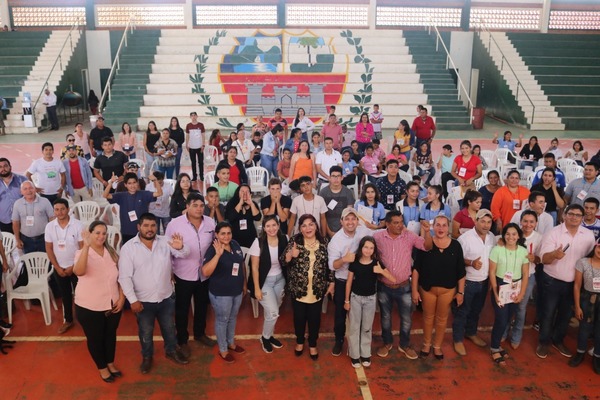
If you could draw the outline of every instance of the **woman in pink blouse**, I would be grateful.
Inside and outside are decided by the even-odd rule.
[[[78,278],[78,282],[75,292],[75,307],[77,318],[83,329],[86,336],[88,349],[99,371],[101,378],[108,383],[114,382],[115,377],[123,376],[114,364],[114,360],[116,345],[116,333],[121,316],[121,311],[125,301],[125,297],[118,283],[117,254],[107,241],[107,227],[105,223],[100,221],[93,221],[89,227],[89,232],[83,232],[84,244],[83,248],[76,253],[73,272]]]
[[[356,126],[355,130],[356,134],[356,140],[359,145],[359,151],[364,154],[366,146],[371,142],[374,135],[373,125],[369,121],[369,117],[367,113],[361,114],[360,122]]]
[[[132,129],[129,123],[125,122],[122,125],[122,129],[119,135],[118,142],[118,146],[125,154],[130,160],[136,158],[136,148],[137,144],[136,137],[136,133],[132,131]]]

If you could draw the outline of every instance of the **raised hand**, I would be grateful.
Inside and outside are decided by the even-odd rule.
[[[298,248],[296,243],[294,243],[292,248],[291,251],[292,257],[295,258],[299,256],[300,252],[300,250]]]
[[[215,248],[216,254],[220,257],[224,252],[224,245],[221,243],[216,239],[213,242],[213,247]]]
[[[176,250],[181,250],[183,247],[183,236],[178,233],[174,233],[172,236],[170,241],[168,242],[169,246]]]
[[[354,261],[355,259],[355,253],[349,251],[342,257],[342,261],[345,263],[349,263]]]
[[[383,272],[383,270],[379,262],[375,264],[373,268],[373,272],[378,274],[382,274]]]

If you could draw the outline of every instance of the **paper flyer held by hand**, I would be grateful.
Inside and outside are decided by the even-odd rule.
[[[510,284],[506,284],[499,287],[499,300],[501,305],[509,304],[510,303],[514,303],[518,296],[521,290],[521,281],[517,281]]]

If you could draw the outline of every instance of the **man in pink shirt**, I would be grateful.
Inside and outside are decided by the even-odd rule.
[[[404,226],[402,212],[394,210],[389,212],[386,216],[386,229],[378,231],[373,235],[377,245],[380,258],[383,264],[396,280],[396,284],[382,277],[378,286],[378,297],[380,308],[382,334],[384,345],[376,352],[379,357],[387,357],[393,345],[393,339],[391,325],[393,302],[397,303],[401,320],[399,349],[408,359],[418,359],[417,353],[410,345],[410,337],[412,309],[411,288],[410,280],[413,249],[428,251],[432,248],[432,240],[428,221],[421,221],[421,236],[416,235]]]
[[[333,148],[338,151],[341,149],[343,141],[342,127],[338,123],[336,114],[330,114],[328,120],[328,121],[324,123],[321,133],[324,138],[331,137],[333,141]]]
[[[423,106],[420,111],[419,110],[420,115],[414,119],[411,129],[415,132],[416,137],[417,141],[417,148],[424,142],[431,144],[436,132],[436,126],[434,121],[432,117],[428,116],[428,110]]]

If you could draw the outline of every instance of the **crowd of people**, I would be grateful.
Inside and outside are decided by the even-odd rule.
[[[320,132],[300,108],[288,135],[288,123],[279,109],[268,123],[259,118],[249,133],[243,123],[225,140],[217,129],[208,136],[194,111],[184,130],[175,116],[162,131],[151,121],[140,145],[127,122],[117,139],[101,118],[89,135],[77,124],[58,160],[51,142],[42,144],[42,158],[35,160],[23,176],[12,172],[10,160],[0,157],[0,229],[14,235],[18,253],[46,252],[53,267],[53,279],[64,306],[61,334],[72,328],[75,316],[85,332],[90,353],[103,381],[112,382],[122,374],[115,364],[116,333],[124,307],[136,314],[142,353],[141,373],[149,373],[153,365],[153,326],[158,320],[167,359],[185,365],[191,356],[189,321],[193,305],[192,338],[209,347],[217,346],[220,358],[229,363],[246,350],[235,342],[237,314],[247,291],[265,309],[260,345],[267,354],[282,347],[276,324],[285,295],[291,297],[296,356],[302,356],[307,338],[309,357],[316,361],[323,302],[330,295],[335,306],[333,356],[341,356],[346,340],[352,367],[371,366],[372,328],[378,302],[383,344],[375,353],[386,358],[393,351],[392,314],[396,303],[400,323],[397,350],[407,358],[445,357],[442,349],[448,317],[452,313],[452,344],[457,355],[466,356],[465,338],[479,347],[488,347],[494,364],[506,366],[510,350],[502,343],[509,340],[512,351],[519,351],[528,303],[535,292],[535,324],[539,331],[538,358],[546,358],[554,347],[574,368],[583,362],[591,338],[594,371],[600,374],[600,246],[598,160],[590,159],[579,141],[564,155],[583,165],[582,177],[567,182],[556,162],[563,155],[555,145],[542,154],[535,136],[523,146],[521,135],[516,143],[509,131],[492,142],[512,152],[520,146],[522,161],[535,171],[530,187],[522,185],[520,168],[507,171],[505,175],[486,164],[479,147],[463,140],[458,156],[447,143],[436,161],[431,154],[436,125],[423,106],[411,126],[401,120],[389,155],[380,147],[383,114],[376,105],[371,114],[363,114],[354,131],[340,125],[332,107]],[[85,226],[69,212],[74,202],[93,199],[93,179],[104,185],[103,198],[119,207],[118,225],[123,244],[120,251],[109,237],[114,227],[101,220]],[[253,193],[246,170],[260,163],[268,172],[268,195],[258,199]],[[495,315],[490,344],[478,335],[479,318],[489,295]],[[203,168],[207,145],[222,157],[215,169],[215,183],[200,193],[207,171]],[[424,335],[419,348],[411,339],[412,314],[422,304]],[[575,354],[563,344],[572,316],[580,322]],[[216,342],[206,334],[208,306],[214,309]],[[182,148],[190,155],[192,175],[181,171]],[[135,160],[142,147],[145,154],[145,174]],[[10,255],[1,250],[3,272],[7,273]],[[453,212],[449,201],[453,195],[462,209]],[[164,181],[177,177],[173,188]],[[0,325],[6,331],[11,325],[3,320]],[[13,285],[24,284],[20,274]]]

